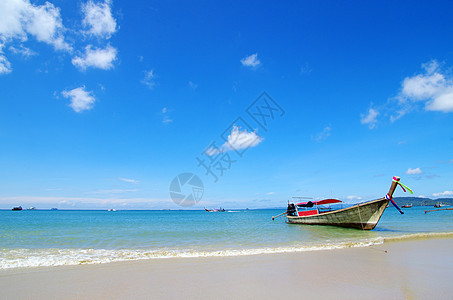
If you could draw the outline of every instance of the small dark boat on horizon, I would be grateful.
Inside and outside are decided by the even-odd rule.
[[[400,207],[405,208],[411,208],[412,206],[412,204],[405,204],[407,205],[403,205]]]
[[[219,209],[207,209],[205,208],[204,207],[205,211],[210,212],[225,212],[225,209],[224,209],[220,207]]]
[[[22,207],[20,206],[16,206],[12,208],[12,211],[21,211],[22,209]]]

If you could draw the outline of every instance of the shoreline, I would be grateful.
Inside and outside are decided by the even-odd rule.
[[[183,297],[188,299],[227,298],[247,299],[251,298],[270,299],[287,295],[331,299],[335,298],[362,299],[389,298],[393,299],[414,298],[448,298],[453,292],[449,277],[453,271],[453,238],[449,237],[386,242],[382,244],[369,247],[336,249],[324,251],[311,251],[292,253],[280,253],[242,256],[156,259],[115,262],[106,264],[7,269],[0,271],[0,288],[5,298],[25,299],[30,298],[40,299],[57,298],[73,299],[80,298],[158,298],[171,299]]]
[[[111,264],[112,263],[184,258],[191,259],[213,257],[233,257],[281,254],[302,253],[315,251],[328,251],[342,249],[372,247],[388,243],[435,239],[453,238],[453,232],[432,232],[430,233],[413,233],[402,235],[383,237],[376,237],[368,239],[353,241],[339,241],[335,243],[317,244],[308,244],[304,246],[282,246],[253,248],[206,250],[176,249],[85,249],[56,249],[52,248],[46,249],[14,249],[10,255],[15,257],[20,256],[20,260],[1,258],[0,271],[15,270],[23,270],[40,268],[69,266]],[[50,257],[48,261],[42,261],[42,257]]]

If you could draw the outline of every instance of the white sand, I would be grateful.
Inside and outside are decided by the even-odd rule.
[[[0,290],[2,299],[175,299],[266,299],[303,298],[314,297],[318,299],[451,299],[453,295],[453,239],[431,239],[389,243],[380,246],[283,254],[274,254],[234,257],[182,258],[160,259],[96,265],[88,265],[4,270],[0,272]]]

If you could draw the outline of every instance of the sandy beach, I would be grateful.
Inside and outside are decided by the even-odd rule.
[[[448,299],[453,293],[451,278],[453,271],[453,239],[428,239],[393,242],[371,247],[279,254],[231,257],[181,258],[146,260],[105,264],[4,270],[0,272],[0,287],[3,299],[178,299],[281,299],[285,297],[336,299]]]

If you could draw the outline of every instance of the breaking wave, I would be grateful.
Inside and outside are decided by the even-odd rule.
[[[209,250],[201,249],[172,249],[168,248],[152,249],[103,249],[81,248],[67,248],[63,249],[51,248],[44,249],[0,248],[0,269],[43,267],[76,265],[91,264],[102,264],[116,262],[156,259],[183,258],[218,257],[228,257],[267,254],[290,253],[351,248],[366,247],[387,243],[420,240],[449,238],[453,238],[453,232],[435,232],[431,233],[412,233],[400,234],[392,236],[376,236],[365,239],[351,240],[347,240],[305,244],[299,244],[287,246],[241,248],[213,249]]]
[[[267,247],[251,249],[229,249],[206,251],[201,251],[188,249],[180,250],[154,250],[132,249],[116,249],[112,250],[108,249],[6,249],[0,250],[0,269],[24,268],[29,267],[40,267],[91,264],[99,264],[115,262],[152,259],[179,258],[218,257],[224,257],[254,255],[281,253],[290,253],[310,251],[327,250],[358,247],[365,247],[383,243],[383,238],[373,240],[357,242],[346,242],[333,244],[287,247]]]

